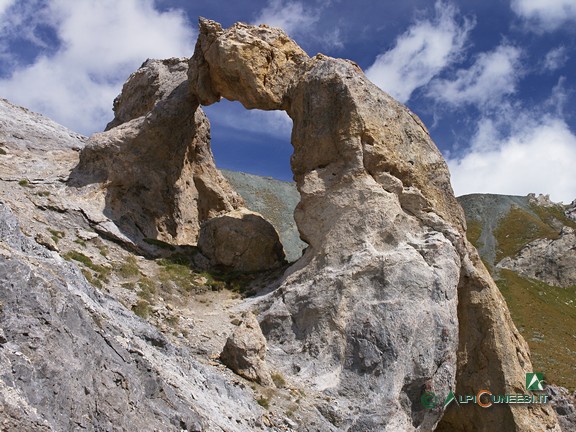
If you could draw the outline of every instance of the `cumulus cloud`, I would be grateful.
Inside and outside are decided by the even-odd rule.
[[[15,0],[0,0],[0,18],[8,8],[13,4]]]
[[[515,92],[517,83],[520,77],[520,65],[521,49],[508,45],[500,45],[494,51],[479,54],[471,68],[458,70],[455,74],[455,79],[449,80],[436,80],[431,84],[428,95],[438,100],[456,106],[471,104],[483,106],[499,104],[503,97]]]
[[[435,15],[433,19],[417,20],[408,30],[398,37],[392,49],[378,56],[375,61],[366,71],[366,75],[378,86],[402,102],[407,102],[414,90],[427,84],[444,69],[459,59],[464,50],[467,37],[474,24],[470,19],[457,20],[458,11],[454,5],[438,0],[435,4]]]
[[[213,127],[217,127],[222,126],[240,132],[255,133],[261,135],[266,135],[289,142],[292,129],[292,121],[285,111],[277,111],[247,110],[238,102],[233,102],[222,99],[219,103],[204,107]]]
[[[340,29],[334,28],[327,30],[314,26],[320,19],[323,10],[331,4],[331,1],[323,0],[318,0],[314,3],[310,2],[304,3],[299,1],[269,0],[267,4],[257,15],[253,22],[254,25],[265,24],[283,29],[289,35],[300,40],[307,38],[312,40],[318,43],[326,49],[338,49],[343,47],[344,43]]]
[[[516,127],[508,134],[502,134],[497,120],[484,119],[480,122],[471,147],[463,157],[447,159],[456,195],[475,193],[493,193],[515,195],[526,195],[530,193],[550,194],[552,200],[567,203],[576,198],[576,176],[574,176],[574,162],[576,158],[576,136],[562,118],[557,116],[545,116],[527,115],[519,113]]]
[[[282,29],[287,33],[291,35],[295,35],[309,30],[313,24],[319,20],[319,10],[304,6],[301,2],[286,1],[280,0],[270,0],[265,8],[260,11],[253,24],[267,24],[274,27],[278,27]]]
[[[554,71],[559,69],[563,67],[568,59],[567,49],[563,46],[561,46],[556,48],[549,51],[546,55],[544,59],[544,68],[549,71]]]
[[[190,56],[193,51],[195,36],[183,13],[177,10],[162,12],[156,10],[152,0],[103,0],[96,2],[81,0],[73,2],[65,0],[53,0],[49,2],[33,1],[27,4],[32,7],[15,10],[7,8],[1,33],[2,38],[11,36],[19,22],[29,23],[31,34],[40,39],[34,43],[38,54],[29,65],[17,62],[8,77],[0,79],[0,95],[14,102],[43,113],[78,132],[89,133],[99,130],[112,118],[111,105],[126,78],[147,58],[164,58],[174,56]],[[51,29],[55,36],[54,40],[40,38],[35,30],[40,26]]]
[[[576,21],[576,2],[573,0],[512,0],[511,6],[513,11],[521,18],[525,21],[527,29],[538,32],[556,30],[566,23]]]

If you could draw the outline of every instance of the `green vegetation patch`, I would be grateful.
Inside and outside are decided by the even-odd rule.
[[[132,306],[132,311],[137,315],[144,319],[148,318],[150,311],[150,304],[145,300],[140,300],[135,304],[137,305]]]
[[[138,282],[138,287],[139,289],[138,296],[143,299],[151,303],[152,303],[155,293],[156,295],[157,289],[156,285],[149,277],[142,276]]]
[[[181,293],[188,293],[198,286],[196,279],[196,273],[191,268],[187,256],[175,254],[169,258],[163,258],[156,261],[161,267],[159,274],[159,279],[165,287],[171,283],[175,285]]]
[[[482,223],[478,221],[474,220],[467,220],[467,229],[466,233],[468,241],[474,245],[474,247],[479,248],[479,240],[482,233]]]
[[[576,286],[565,288],[554,287],[533,279],[523,278],[512,271],[502,269],[500,273],[500,278],[497,283],[506,300],[515,324],[530,346],[534,371],[543,372],[548,382],[564,386],[572,391],[576,390]]]
[[[68,251],[63,257],[68,260],[73,260],[81,263],[88,268],[96,273],[96,277],[100,282],[109,283],[108,277],[110,273],[110,270],[100,265],[93,263],[91,259],[87,256],[79,252],[75,251]],[[88,280],[96,286],[98,286],[94,283],[87,277]],[[101,288],[101,283],[100,283],[98,287]]]
[[[499,262],[502,258],[515,256],[526,244],[534,240],[543,238],[554,239],[559,238],[559,230],[555,229],[542,221],[539,217],[535,216],[524,210],[517,208],[512,208],[505,218],[502,219],[498,227],[494,232],[498,245],[498,250],[496,256],[496,262]]]
[[[138,266],[136,258],[133,256],[128,256],[128,258],[118,266],[116,270],[119,275],[125,279],[138,276],[140,275],[140,270]]]
[[[268,409],[270,405],[270,400],[264,396],[260,396],[257,400],[257,403],[261,406],[266,409]]]
[[[21,179],[18,183],[20,186],[30,188],[34,188],[35,186],[31,184],[30,183],[27,179]]]
[[[48,230],[51,235],[52,240],[56,243],[58,243],[61,238],[62,240],[65,236],[65,233],[62,231],[60,231],[52,229],[48,229]]]
[[[563,206],[555,206],[547,207],[539,206],[532,204],[531,207],[535,214],[545,223],[552,227],[559,221],[564,225],[569,226],[576,229],[576,222],[570,219],[565,215]]]
[[[273,381],[277,388],[282,388],[286,386],[286,381],[284,377],[281,373],[276,372],[276,373],[271,374],[272,381]]]

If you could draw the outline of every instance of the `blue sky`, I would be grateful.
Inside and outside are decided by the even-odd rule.
[[[373,82],[405,104],[422,118],[449,164],[456,194],[483,192],[525,195],[530,192],[550,194],[553,200],[568,202],[576,198],[576,111],[572,103],[576,90],[576,0],[451,0],[357,1],[214,0],[0,0],[0,97],[42,113],[72,129],[88,135],[102,129],[113,116],[111,104],[126,79],[146,58],[189,57],[194,50],[198,15],[213,19],[227,27],[237,21],[280,26],[311,55],[318,53],[355,60]],[[291,120],[281,112],[246,111],[237,103],[223,101],[206,109],[212,124],[213,148],[218,166],[286,179],[292,179],[289,165]]]

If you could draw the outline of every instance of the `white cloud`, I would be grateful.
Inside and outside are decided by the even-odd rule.
[[[520,63],[521,51],[517,48],[507,45],[500,45],[492,52],[480,54],[473,65],[468,69],[461,69],[456,72],[454,80],[436,80],[431,84],[428,94],[437,100],[443,101],[456,106],[471,104],[482,106],[499,104],[502,98],[515,92],[517,83],[521,72]]]
[[[366,71],[366,75],[378,86],[402,102],[407,102],[414,90],[429,83],[431,79],[458,59],[463,52],[468,35],[474,24],[470,19],[464,19],[460,24],[457,20],[457,8],[451,4],[437,1],[435,5],[435,16],[433,20],[419,20],[405,32],[397,38],[395,45],[392,49],[378,56],[375,61]]]
[[[288,141],[289,143],[292,129],[292,121],[285,111],[279,111],[247,110],[238,102],[233,102],[225,100],[221,100],[220,102],[203,108],[207,114],[213,127],[217,127],[222,126],[236,131],[261,134]]]
[[[2,16],[7,9],[16,1],[14,0],[0,0],[0,17],[2,17]]]
[[[0,95],[14,102],[43,113],[78,132],[89,133],[102,129],[112,117],[111,104],[126,79],[146,58],[164,58],[174,56],[188,56],[192,54],[195,40],[194,33],[181,12],[174,10],[163,12],[156,11],[152,0],[102,0],[97,2],[82,0],[72,2],[65,0],[53,0],[46,5],[36,3],[36,8],[19,12],[32,16],[16,16],[13,23],[28,19],[34,25],[42,25],[52,27],[59,40],[59,45],[45,50],[42,44],[48,41],[38,41],[37,45],[41,53],[32,64],[16,67],[9,78],[0,79]],[[2,28],[2,36],[10,34],[15,28]]]
[[[293,36],[300,33],[309,31],[312,25],[319,20],[319,10],[307,8],[300,2],[295,2],[279,0],[270,0],[265,8],[259,14],[253,24],[265,24],[283,29],[287,33]]]
[[[519,115],[516,127],[509,135],[503,136],[498,133],[498,126],[492,121],[486,119],[481,122],[470,150],[462,158],[447,158],[456,195],[475,193],[493,193],[515,195],[526,195],[530,193],[550,194],[551,199],[555,201],[571,202],[576,196],[576,176],[574,176],[574,162],[576,158],[576,136],[561,117],[549,116],[540,117]]]
[[[557,70],[564,66],[568,59],[569,58],[566,49],[563,45],[559,47],[551,50],[546,54],[544,61],[544,67],[546,70],[553,71]]]
[[[288,35],[301,41],[305,39],[311,40],[319,44],[325,49],[338,49],[343,48],[344,44],[341,32],[339,28],[333,28],[326,30],[320,26],[314,26],[320,20],[323,10],[331,5],[331,0],[317,0],[314,3],[310,2],[304,3],[299,1],[281,0],[269,0],[267,4],[257,15],[253,22],[254,25],[265,24],[283,29]]]
[[[526,26],[530,30],[539,32],[544,31],[552,31],[561,27],[562,25],[571,21],[576,21],[576,2],[573,0],[512,0],[511,6],[513,11],[520,17],[525,20]]]

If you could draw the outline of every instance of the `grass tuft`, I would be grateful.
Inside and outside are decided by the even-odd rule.
[[[117,269],[117,273],[122,277],[126,279],[131,277],[140,276],[140,270],[138,266],[136,258],[133,256],[129,256]]]
[[[139,300],[136,305],[132,306],[132,310],[135,314],[144,319],[148,318],[150,310],[149,311],[150,304],[145,300]]]
[[[260,396],[257,400],[257,403],[261,406],[266,409],[269,409],[270,404],[270,400],[264,396]]]
[[[276,372],[276,373],[271,374],[272,381],[273,381],[277,388],[282,388],[286,386],[286,381],[284,377],[281,373]]]

